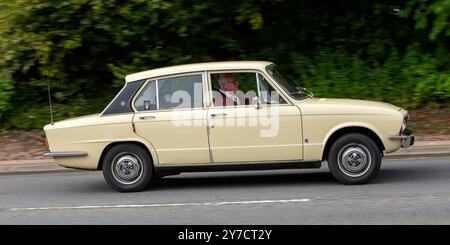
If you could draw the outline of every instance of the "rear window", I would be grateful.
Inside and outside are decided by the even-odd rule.
[[[124,87],[108,106],[104,111],[102,115],[108,115],[115,114],[128,113],[133,112],[133,110],[131,106],[131,101],[134,95],[140,87],[141,87],[145,80],[140,80],[133,82],[127,83]]]

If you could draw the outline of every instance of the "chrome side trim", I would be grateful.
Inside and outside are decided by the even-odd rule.
[[[83,157],[88,155],[88,153],[87,152],[79,151],[63,151],[59,152],[48,152],[44,153],[44,156],[47,157]]]

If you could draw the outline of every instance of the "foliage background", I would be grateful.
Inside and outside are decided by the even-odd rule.
[[[0,0],[0,127],[24,129],[40,128],[49,121],[47,89],[47,79],[51,85],[56,120],[89,113],[100,112],[123,86],[125,74],[164,66],[195,62],[229,60],[269,60],[274,62],[299,85],[306,87],[319,97],[335,97],[358,98],[385,101],[409,108],[449,107],[450,97],[450,0],[368,1],[248,0],[169,1],[160,0]]]

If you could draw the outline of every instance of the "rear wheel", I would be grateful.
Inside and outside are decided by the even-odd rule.
[[[102,168],[104,177],[107,183],[114,189],[121,192],[126,192],[139,191],[145,188],[149,182],[151,178],[153,170],[152,162],[147,152],[142,147],[132,144],[121,144],[113,147],[107,152],[104,159]]]
[[[362,134],[352,133],[343,136],[334,142],[330,150],[328,158],[328,163],[330,171],[335,178],[342,183],[347,184],[364,184],[369,182],[376,177],[381,165],[381,155],[380,150],[372,139]]]

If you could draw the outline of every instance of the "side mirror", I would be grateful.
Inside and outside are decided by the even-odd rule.
[[[255,104],[256,106],[256,108],[257,110],[262,109],[262,105],[261,98],[257,96],[255,97],[253,97],[252,100],[252,104]]]

